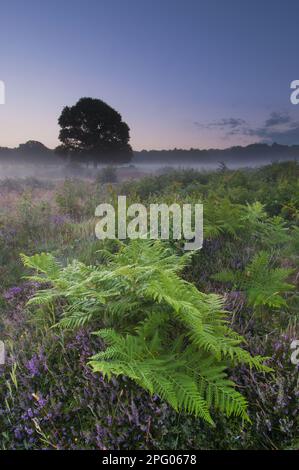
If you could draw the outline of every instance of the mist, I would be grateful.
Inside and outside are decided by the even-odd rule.
[[[115,168],[118,181],[122,181],[141,178],[148,175],[155,175],[176,170],[193,169],[197,171],[213,171],[223,167],[230,169],[247,168],[254,168],[275,162],[299,159],[299,151],[290,155],[290,152],[282,152],[275,154],[262,155],[258,152],[249,154],[245,156],[234,153],[234,148],[231,153],[225,150],[217,150],[212,154],[208,151],[186,151],[182,150],[162,151],[149,151],[135,152],[131,162],[126,164],[104,163],[91,163],[86,157],[87,163],[75,161],[71,162],[55,157],[45,161],[45,154],[28,156],[23,163],[18,159],[0,161],[0,179],[19,179],[32,178],[57,181],[69,178],[76,178],[92,180],[105,168],[110,166]],[[242,154],[249,147],[242,147]]]

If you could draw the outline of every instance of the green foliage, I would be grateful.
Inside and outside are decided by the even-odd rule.
[[[123,245],[120,251],[114,255],[105,253],[99,254],[107,259],[106,266],[91,266],[75,261],[64,268],[55,263],[52,256],[43,254],[33,257],[22,257],[25,265],[42,273],[42,279],[52,284],[51,288],[38,292],[30,303],[50,303],[59,298],[65,306],[57,324],[62,327],[75,328],[91,322],[94,327],[100,328],[97,333],[108,347],[90,359],[91,367],[109,378],[113,375],[126,375],[151,393],[158,394],[176,410],[183,410],[199,417],[212,424],[211,407],[218,409],[228,416],[235,415],[247,420],[246,401],[227,377],[226,369],[242,363],[261,371],[270,370],[263,364],[264,358],[260,356],[253,357],[239,345],[244,340],[228,326],[222,300],[218,295],[201,293],[191,284],[184,280],[178,275],[190,260],[190,255],[178,257],[160,243],[136,240],[127,245]]]
[[[255,202],[252,204],[247,204],[244,209],[242,218],[247,232],[252,239],[257,239],[265,246],[277,246],[282,245],[289,241],[288,226],[281,216],[269,217],[266,212],[265,206],[259,202]]]
[[[280,290],[282,284],[298,284],[299,250],[299,165],[295,162],[273,164],[263,168],[216,171],[168,171],[163,174],[112,186],[96,183],[90,169],[83,170],[90,180],[76,179],[58,183],[26,179],[0,181],[1,202],[0,215],[0,328],[2,339],[6,341],[9,360],[0,377],[0,420],[1,448],[40,448],[57,446],[62,449],[98,447],[99,433],[107,432],[100,445],[108,448],[203,449],[282,449],[298,443],[298,400],[295,391],[299,372],[290,360],[290,343],[298,337],[298,288],[287,287]],[[99,241],[94,234],[94,208],[103,201],[115,204],[118,194],[126,194],[128,203],[141,202],[147,206],[150,202],[204,203],[204,247],[191,258],[174,256],[172,252],[183,253],[179,242],[170,243],[169,262],[153,247],[129,245],[130,257],[125,247],[116,255],[120,247],[116,240]],[[268,356],[273,373],[267,374],[241,364],[248,364],[257,356]],[[224,329],[229,326],[245,338],[245,350]],[[39,272],[31,279],[42,284],[36,293],[36,282],[22,282],[22,277],[36,267]],[[252,270],[251,263],[262,252],[267,253],[267,260]],[[246,409],[252,425],[241,422],[237,410]],[[105,380],[86,366],[87,362],[113,380]],[[18,256],[21,251],[27,254],[50,253],[24,258],[25,269]],[[224,271],[223,282],[214,282],[212,274]],[[40,364],[38,371],[30,370],[32,359]],[[33,395],[44,398],[46,403],[42,408]],[[33,314],[24,304],[35,293],[31,301]],[[225,409],[231,402],[236,410],[230,414]],[[227,312],[223,312],[223,300],[211,292],[223,295]],[[36,414],[32,420],[26,412],[32,410]],[[18,367],[11,372],[11,358]],[[37,420],[43,435],[34,427]],[[207,411],[217,427],[211,426]],[[163,404],[155,394],[164,398]],[[151,400],[146,390],[153,394]]]
[[[286,301],[282,295],[295,287],[291,284],[286,282],[286,278],[289,277],[293,270],[285,268],[271,268],[270,254],[263,251],[256,254],[253,259],[246,267],[244,271],[233,271],[231,270],[223,271],[213,276],[214,279],[223,282],[230,282],[236,287],[246,292],[248,300],[248,304],[255,307],[260,306],[266,306],[274,308],[278,308],[282,306],[286,306]]]
[[[244,226],[242,219],[242,207],[236,204],[232,204],[228,199],[225,199],[220,201],[211,197],[210,199],[206,200],[204,204],[204,215],[205,219],[204,224],[204,235],[208,238],[217,238],[221,235],[226,234],[236,239]]]

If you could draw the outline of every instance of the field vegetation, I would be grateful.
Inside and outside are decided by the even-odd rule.
[[[291,161],[253,169],[229,170],[224,165],[214,172],[174,171],[120,183],[111,167],[90,181],[70,178],[60,182],[31,179],[0,179],[0,338],[6,345],[6,364],[0,367],[0,449],[282,449],[299,447],[298,423],[299,397],[298,385],[299,367],[291,362],[291,342],[299,337],[298,291],[299,255],[299,164]],[[118,194],[127,196],[128,203],[141,202],[146,206],[153,202],[204,204],[204,243],[202,250],[186,254],[183,250],[183,241],[111,240],[99,241],[95,235],[95,207],[102,202],[115,202]]]

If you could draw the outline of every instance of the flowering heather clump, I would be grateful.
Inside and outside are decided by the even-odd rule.
[[[251,445],[252,448],[281,448],[288,445],[298,437],[299,412],[299,392],[298,388],[299,372],[299,365],[292,364],[290,358],[290,344],[294,338],[292,334],[286,333],[277,335],[273,334],[265,337],[251,337],[248,341],[248,345],[252,353],[258,354],[262,352],[272,357],[267,363],[276,371],[269,376],[267,380],[259,374],[242,368],[235,373],[233,378],[237,381],[244,391],[250,404],[249,413],[251,419],[253,423],[245,439],[252,440]]]
[[[40,286],[40,283],[36,282],[28,281],[17,286],[13,286],[3,292],[1,297],[5,302],[5,309],[0,319],[1,323],[3,323],[7,331],[12,337],[16,336],[17,337],[24,326],[24,322],[26,317],[26,311],[25,306],[28,300],[35,292]]]
[[[9,305],[14,307],[17,309],[23,309],[24,305],[28,300],[40,286],[40,283],[36,282],[29,281],[24,283],[23,283],[18,286],[14,286],[6,290],[2,295]]]
[[[166,432],[166,418],[174,413],[156,397],[151,398],[143,391],[124,378],[114,379],[108,383],[98,374],[94,374],[86,364],[87,359],[95,352],[95,345],[91,344],[89,334],[83,331],[78,331],[75,336],[63,339],[61,335],[50,334],[47,339],[47,350],[35,353],[25,361],[21,352],[12,359],[19,364],[17,369],[18,393],[13,395],[2,383],[1,387],[0,424],[1,429],[6,429],[7,442],[3,441],[4,447],[19,449],[24,448],[34,449],[41,448],[71,449],[90,448],[106,449],[145,448],[154,447],[157,439]],[[10,358],[5,371],[7,380],[12,362]],[[4,404],[6,399],[10,406],[9,410]],[[24,340],[23,348],[27,347]]]
[[[32,378],[33,377],[40,375],[42,370],[47,371],[48,369],[46,361],[46,357],[42,351],[38,353],[40,354],[34,354],[31,359],[27,361],[25,365],[29,372]]]
[[[20,295],[23,291],[23,290],[21,287],[17,286],[9,289],[5,292],[3,296],[5,300],[9,300],[8,301],[12,300],[16,297]]]
[[[94,374],[86,364],[87,359],[100,347],[99,343],[90,341],[89,332],[79,330],[73,336],[65,337],[60,333],[48,335],[46,351],[39,350],[23,362],[23,353],[17,354],[13,360],[17,362],[18,394],[11,395],[8,389],[2,388],[0,419],[0,425],[6,428],[7,441],[3,441],[4,447],[19,449],[23,448],[90,449],[170,448],[176,442],[177,448],[274,448],[283,444],[288,445],[296,435],[299,408],[297,383],[299,370],[290,365],[288,351],[291,338],[283,336],[267,341],[266,350],[254,340],[248,345],[257,353],[265,353],[274,346],[276,350],[275,355],[271,360],[271,365],[278,368],[278,373],[267,381],[258,373],[253,373],[242,367],[233,377],[244,389],[250,404],[249,413],[254,425],[242,428],[236,421],[215,415],[216,428],[211,429],[199,420],[191,417],[179,416],[155,396],[150,398],[148,394],[123,377],[106,382],[99,374]],[[10,404],[11,412],[4,405],[5,399]],[[25,350],[28,346],[25,340],[22,345]],[[9,360],[6,371],[10,369],[11,364]],[[223,439],[224,431],[227,438]]]

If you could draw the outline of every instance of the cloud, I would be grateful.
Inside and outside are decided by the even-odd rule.
[[[273,112],[265,121],[260,127],[254,128],[249,127],[244,130],[245,134],[259,139],[261,141],[269,143],[277,142],[277,143],[290,145],[299,143],[299,123],[295,121],[291,118],[289,114],[280,112]]]
[[[270,116],[265,122],[265,127],[272,127],[280,125],[287,124],[291,122],[291,118],[287,113],[277,112],[272,112]]]
[[[256,127],[250,126],[248,122],[243,119],[231,117],[213,121],[209,123],[202,124],[198,122],[194,123],[197,128],[211,130],[216,129],[223,133],[225,137],[235,136],[246,137],[251,137],[256,142],[260,142],[271,143],[276,142],[281,144],[290,145],[299,144],[299,122],[294,121],[288,113],[280,112],[272,112],[262,125]]]
[[[277,142],[277,143],[289,145],[299,144],[299,123],[291,122],[289,126],[282,129],[277,129],[266,127],[265,126],[255,130],[251,130],[251,135],[259,137],[263,141],[269,143]]]
[[[231,118],[225,118],[207,123],[204,123],[194,122],[194,125],[199,128],[205,128],[207,129],[218,128],[222,130],[236,129],[241,127],[242,126],[246,125],[246,121],[242,119],[230,117]]]

